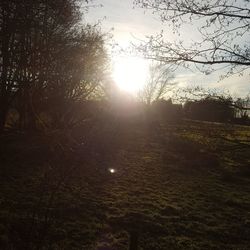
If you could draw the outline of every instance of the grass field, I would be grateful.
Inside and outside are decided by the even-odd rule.
[[[114,126],[108,123],[103,125],[101,129],[97,126],[90,129],[87,136],[78,132],[72,133],[74,140],[61,131],[45,136],[34,135],[30,136],[9,134],[1,137],[0,150],[0,249],[60,249],[115,250],[136,249],[150,250],[171,249],[232,249],[237,250],[250,249],[250,127],[227,125],[194,121],[184,121],[178,124],[168,123],[158,125],[129,122]]]

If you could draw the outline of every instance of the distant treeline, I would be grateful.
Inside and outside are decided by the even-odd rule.
[[[218,98],[211,97],[207,97],[199,100],[185,101],[184,105],[180,104],[173,104],[171,100],[166,100],[162,99],[152,103],[152,110],[158,114],[162,119],[171,120],[176,120],[184,118],[199,120],[209,121],[216,122],[227,122],[245,124],[250,124],[250,120],[247,111],[243,108],[242,108],[230,99]]]
[[[235,123],[245,125],[250,125],[250,120],[247,112],[245,109],[241,110],[236,104],[229,100],[218,99],[210,97],[200,99],[200,100],[187,101],[183,104],[174,104],[171,99],[161,99],[154,101],[149,105],[142,102],[138,102],[133,99],[121,96],[121,98],[109,99],[100,99],[84,100],[70,103],[69,102],[63,113],[63,109],[58,115],[54,111],[50,112],[43,112],[39,114],[39,119],[51,129],[72,128],[81,128],[81,134],[85,128],[84,125],[89,125],[95,123],[108,123],[112,126],[129,122],[161,122],[179,122],[183,119],[189,119],[216,122],[229,123]],[[19,122],[19,116],[18,111],[13,107],[8,114],[7,125],[15,129]],[[37,128],[44,129],[39,126],[39,122]]]

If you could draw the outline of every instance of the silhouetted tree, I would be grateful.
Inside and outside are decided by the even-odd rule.
[[[56,74],[51,81],[51,86],[45,90],[47,91],[45,96],[49,98],[45,101],[46,105],[56,124],[61,126],[65,125],[73,118],[74,112],[75,102],[86,100],[97,91],[101,91],[99,88],[104,86],[106,80],[108,64],[108,59],[104,45],[105,41],[105,37],[102,33],[90,26],[88,26],[75,34],[58,49],[54,66],[55,67],[54,71]],[[61,51],[63,51],[63,56],[62,58]]]
[[[160,120],[171,121],[176,121],[181,119],[183,115],[182,109],[182,105],[180,104],[173,104],[171,99],[166,100],[162,99],[157,100],[152,103],[152,108],[153,112],[157,115]]]
[[[246,116],[250,109],[250,105],[249,96],[248,94],[245,98],[241,97],[241,98],[234,97],[228,92],[222,92],[215,89],[207,88],[205,88],[197,86],[198,87],[190,87],[182,89],[180,87],[176,92],[176,97],[175,97],[179,102],[186,103],[187,106],[188,104],[189,103],[193,103],[191,102],[207,99],[211,99],[220,101],[221,103],[225,103],[225,102],[234,110],[236,118],[237,117]]]
[[[217,99],[210,97],[206,97],[208,98],[200,99],[202,100],[193,101],[185,103],[184,107],[184,111],[189,118],[201,120],[212,121],[224,122],[228,122],[233,120],[235,116],[235,112],[233,107],[232,109],[231,100],[229,99]]]
[[[14,104],[19,113],[19,118],[20,128],[34,127],[38,115],[41,110],[53,110],[50,108],[65,106],[66,100],[75,100],[81,98],[85,98],[96,89],[102,78],[107,57],[104,47],[104,35],[98,30],[90,26],[86,26],[81,23],[81,19],[82,13],[80,9],[79,1],[73,0],[45,0],[37,1],[15,0],[2,0],[0,7],[0,16],[1,48],[0,59],[1,67],[0,98],[1,109],[0,114],[0,130],[3,129],[10,106]]]

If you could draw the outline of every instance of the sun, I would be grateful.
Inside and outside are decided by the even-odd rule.
[[[131,57],[120,57],[115,59],[114,58],[113,78],[116,83],[121,90],[128,92],[131,94],[135,94],[145,85],[147,77],[148,71],[148,65],[147,61],[141,58]]]

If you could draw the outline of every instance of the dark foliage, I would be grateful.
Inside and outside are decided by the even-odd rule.
[[[156,101],[152,103],[152,110],[155,115],[159,117],[160,120],[167,121],[179,121],[183,116],[182,105],[180,104],[173,104],[170,98],[169,100],[159,99],[161,100]]]
[[[192,102],[186,102],[184,106],[184,111],[187,117],[193,119],[204,120],[208,121],[227,122],[233,121],[235,114],[234,110],[232,107],[230,100],[223,100],[211,98],[206,98],[201,100]]]
[[[70,111],[72,103],[77,100],[87,98],[99,85],[103,78],[107,59],[104,47],[104,37],[99,31],[92,27],[84,25],[81,21],[81,14],[79,2],[74,0],[54,0],[50,1],[2,0],[0,7],[0,30],[1,34],[0,47],[0,104],[1,108],[0,117],[0,131],[4,127],[10,108],[14,108],[18,113],[18,125],[21,130],[28,129],[33,129],[37,127],[37,123],[45,123],[39,115],[43,112],[49,112],[54,114],[50,118],[57,122],[66,113]]]

